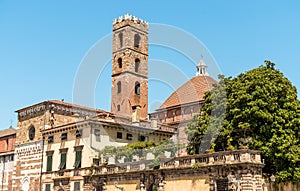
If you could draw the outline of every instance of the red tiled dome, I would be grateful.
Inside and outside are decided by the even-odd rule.
[[[165,102],[161,105],[159,109],[162,109],[193,102],[204,100],[204,95],[205,93],[213,88],[213,84],[217,84],[218,82],[209,76],[203,75],[204,76],[199,75],[194,77],[188,81],[180,87],[167,98]]]

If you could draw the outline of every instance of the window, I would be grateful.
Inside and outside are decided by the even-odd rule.
[[[134,47],[139,48],[140,40],[140,36],[137,34],[135,34],[134,39]]]
[[[123,46],[123,34],[121,33],[119,33],[119,38],[120,48],[124,47]]]
[[[127,133],[127,138],[126,136],[127,140],[132,140],[133,138],[132,134]]]
[[[117,110],[120,111],[120,105],[117,105]]]
[[[48,139],[48,143],[53,143],[54,139],[54,136],[49,136]]]
[[[82,130],[76,130],[76,138],[78,138],[82,137]]]
[[[100,142],[100,134],[101,136],[100,131],[99,129],[94,129],[94,134],[96,138],[96,141],[99,142]]]
[[[140,83],[139,82],[135,82],[135,93],[136,95],[140,95]]]
[[[140,136],[140,141],[149,141],[149,137],[147,136]]]
[[[120,80],[117,84],[117,93],[121,93],[121,83]]]
[[[29,140],[33,140],[35,136],[35,127],[32,125],[29,129]]]
[[[135,72],[138,72],[139,70],[140,60],[139,59],[135,59]]]
[[[97,166],[99,166],[100,160],[97,158],[93,158],[93,164]]]
[[[52,167],[53,155],[48,155],[47,158],[47,167],[46,171],[48,172],[52,171]]]
[[[117,137],[118,139],[122,139],[122,133],[121,132],[117,132]]]
[[[54,180],[54,186],[60,186],[60,180]]]
[[[77,150],[76,152],[75,161],[74,168],[80,168],[81,166],[82,151],[83,150]]]
[[[94,135],[96,136],[100,136],[100,130],[98,129],[94,129]]]
[[[45,191],[51,191],[51,185],[50,184],[46,184],[45,187]]]
[[[122,58],[118,58],[118,64],[119,68],[122,68]]]
[[[63,133],[62,135],[61,133],[61,140],[67,140],[67,133]]]
[[[80,191],[80,182],[74,182],[74,191]]]
[[[84,185],[88,185],[90,182],[90,178],[92,177],[88,176],[84,176]]]
[[[64,185],[69,185],[69,178],[63,178],[65,179],[61,179],[61,184]]]
[[[66,169],[66,154],[68,153],[61,153],[61,158],[60,162],[59,169],[60,170]]]

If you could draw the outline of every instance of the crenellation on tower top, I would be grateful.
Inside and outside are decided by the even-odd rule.
[[[128,13],[123,16],[120,16],[120,17],[113,20],[113,31],[114,31],[125,26],[127,26],[129,25],[133,27],[137,26],[137,28],[140,28],[144,31],[148,31],[148,25],[149,23],[144,20],[141,19]]]

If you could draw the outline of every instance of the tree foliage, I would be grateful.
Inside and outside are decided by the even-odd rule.
[[[216,151],[237,149],[241,146],[245,146],[262,151],[262,155],[266,160],[265,172],[271,173],[275,173],[279,181],[284,181],[289,180],[296,181],[300,181],[300,133],[299,129],[300,125],[300,103],[297,97],[297,90],[291,83],[279,70],[274,68],[274,63],[265,60],[266,66],[261,66],[239,75],[236,78],[220,76],[220,83],[210,92],[206,93],[205,98],[205,103],[200,111],[200,115],[194,117],[191,123],[188,124],[187,132],[190,142],[187,149],[190,154],[200,153],[208,150],[212,151]]]

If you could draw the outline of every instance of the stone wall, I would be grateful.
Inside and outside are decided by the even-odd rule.
[[[11,191],[12,189],[12,177],[14,166],[14,154],[12,153],[7,153],[7,154],[0,156],[0,191]]]
[[[15,151],[15,157],[16,157],[13,175],[13,179],[12,183],[13,187],[13,191],[21,191],[19,190],[28,191],[35,191],[39,190],[40,186],[41,169],[42,161],[42,152],[43,142],[41,141],[38,141],[34,142],[25,144],[17,145]]]

